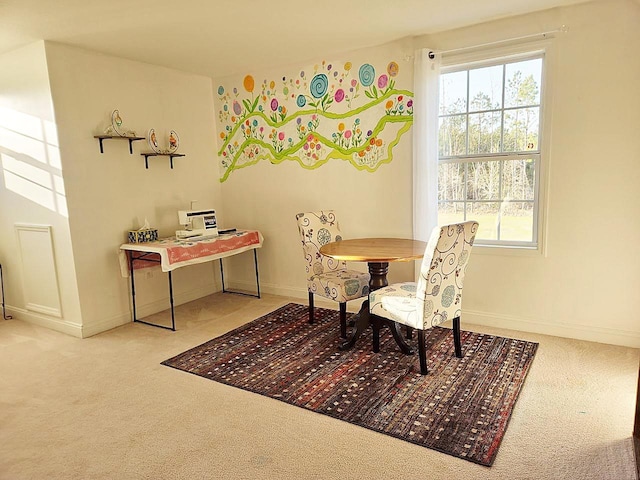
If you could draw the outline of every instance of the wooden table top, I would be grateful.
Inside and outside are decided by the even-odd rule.
[[[382,262],[405,261],[409,261],[419,259],[423,257],[427,244],[421,241],[409,239],[391,238],[362,238],[358,239],[350,239],[328,243],[320,248],[320,253],[339,260],[350,261]]]

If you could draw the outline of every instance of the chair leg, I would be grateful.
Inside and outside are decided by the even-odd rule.
[[[340,333],[342,339],[346,338],[346,306],[347,306],[346,302],[339,303],[340,307]]]
[[[461,340],[460,333],[460,317],[453,318],[453,332],[454,340],[455,354],[457,358],[462,358]]]
[[[418,329],[418,342],[419,350],[420,372],[422,375],[426,375],[428,373],[427,366],[426,352],[425,337],[425,330]]]
[[[409,326],[406,326],[406,338],[410,340],[413,338],[413,328]]]
[[[380,337],[381,321],[378,317],[372,316],[371,318],[371,322],[373,333],[373,352],[378,353],[380,349]]]
[[[314,323],[314,302],[313,293],[309,292],[308,296],[309,300],[309,323],[312,324]]]

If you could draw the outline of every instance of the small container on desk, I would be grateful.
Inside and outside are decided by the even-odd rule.
[[[128,243],[141,243],[154,241],[158,240],[158,230],[149,228],[148,229],[132,230],[128,231]]]

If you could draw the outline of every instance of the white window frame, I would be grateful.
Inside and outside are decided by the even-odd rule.
[[[539,118],[538,151],[515,153],[509,152],[505,153],[453,156],[443,160],[438,159],[439,164],[473,162],[485,158],[498,161],[516,158],[533,158],[535,163],[535,180],[532,242],[482,240],[478,239],[473,249],[480,253],[516,255],[527,254],[545,254],[546,236],[547,175],[549,160],[550,116],[552,102],[551,93],[551,80],[549,65],[553,57],[553,51],[551,39],[540,41],[489,49],[476,50],[461,54],[444,54],[441,63],[441,74],[467,70],[471,68],[499,65],[509,62],[538,58],[543,58],[540,91],[540,109]]]

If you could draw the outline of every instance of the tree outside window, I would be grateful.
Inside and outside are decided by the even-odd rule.
[[[476,219],[480,224],[476,244],[537,247],[538,176],[540,165],[540,118],[543,57],[538,55],[516,60],[486,63],[467,68],[460,66],[448,67],[440,77],[439,128],[439,158],[438,215],[440,224]]]

